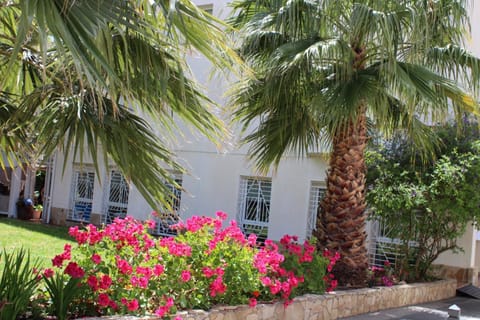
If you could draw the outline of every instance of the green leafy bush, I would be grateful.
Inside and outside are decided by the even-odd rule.
[[[370,162],[369,191],[367,195],[367,201],[371,209],[371,218],[379,221],[388,232],[388,236],[399,240],[398,247],[398,260],[395,265],[395,273],[407,280],[425,280],[428,276],[428,271],[433,261],[443,252],[450,250],[460,250],[456,239],[464,233],[467,225],[477,220],[480,216],[479,208],[480,202],[480,145],[477,125],[466,122],[463,135],[458,135],[456,126],[448,125],[436,129],[439,136],[444,138],[442,146],[439,150],[436,158],[422,163],[408,143],[400,138],[389,143],[387,148],[376,150],[370,153]]]
[[[141,223],[130,217],[116,220],[102,230],[90,224],[84,231],[74,226],[69,232],[77,241],[77,246],[66,245],[63,252],[53,258],[54,269],[46,269],[43,273],[54,312],[58,319],[74,316],[116,314],[154,314],[160,317],[169,317],[179,310],[198,308],[207,309],[216,304],[230,305],[247,304],[254,307],[258,301],[284,300],[287,305],[294,296],[307,292],[322,293],[335,287],[336,283],[329,273],[339,256],[327,251],[322,254],[318,253],[313,245],[306,243],[300,245],[293,241],[278,244],[269,240],[262,244],[257,243],[255,235],[245,236],[233,220],[224,228],[225,213],[217,212],[217,218],[205,217],[193,217],[176,226],[178,236],[155,239],[146,230],[153,228],[152,222]]]

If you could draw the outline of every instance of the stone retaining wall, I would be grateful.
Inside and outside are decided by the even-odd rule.
[[[260,304],[253,308],[246,306],[216,307],[208,312],[199,310],[195,310],[179,313],[183,320],[308,320],[330,320],[391,308],[445,299],[456,295],[456,280],[443,280],[438,282],[399,285],[391,287],[382,287],[340,291],[323,295],[307,295],[296,298],[286,309],[282,303],[268,304]],[[121,320],[132,319],[132,317],[113,317],[109,319]]]

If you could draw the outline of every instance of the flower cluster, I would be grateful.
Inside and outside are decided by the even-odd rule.
[[[388,286],[388,287],[392,286],[397,282],[397,278],[394,274],[394,271],[391,264],[389,260],[385,260],[383,267],[373,266],[369,268],[368,273],[369,275],[368,284],[370,287],[375,286]]]
[[[262,244],[257,243],[255,235],[245,236],[234,220],[224,227],[226,213],[218,212],[216,217],[194,217],[174,226],[178,235],[174,237],[155,239],[147,231],[153,227],[152,222],[141,223],[130,217],[118,219],[101,230],[91,224],[84,229],[72,227],[69,233],[77,242],[77,247],[65,246],[64,251],[52,260],[54,267],[60,269],[67,263],[62,273],[80,281],[79,286],[83,288],[75,304],[92,306],[97,315],[121,313],[154,314],[159,317],[169,317],[181,309],[200,308],[207,309],[216,304],[248,304],[253,307],[258,300],[267,301],[283,299],[287,305],[294,296],[308,292],[324,293],[326,287],[331,289],[334,282],[327,273],[336,260],[317,253],[314,244],[307,242],[300,246],[295,236],[285,236],[279,244],[269,240]],[[51,268],[43,271],[45,278],[52,277],[54,272]]]
[[[325,249],[323,252],[323,256],[327,258],[328,258],[329,262],[327,268],[328,275],[324,275],[324,281],[329,285],[326,289],[327,293],[332,291],[336,288],[338,284],[337,280],[335,280],[333,274],[331,273],[336,262],[340,259],[340,254],[336,251],[333,255],[329,250]]]

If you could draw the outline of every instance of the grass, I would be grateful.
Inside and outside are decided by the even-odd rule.
[[[73,240],[68,234],[68,228],[29,222],[15,219],[5,218],[0,218],[0,250],[9,252],[22,247],[30,251],[32,259],[38,259],[42,267],[50,267],[52,258],[63,251],[64,244],[68,243],[73,244]]]

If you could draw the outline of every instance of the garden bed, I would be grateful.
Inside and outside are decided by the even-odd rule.
[[[259,304],[255,307],[241,306],[215,307],[209,311],[195,310],[177,313],[184,320],[266,320],[289,319],[328,320],[351,316],[380,310],[445,299],[456,295],[456,280],[442,280],[434,282],[398,285],[390,287],[380,287],[339,291],[321,295],[305,295],[294,299],[290,305],[285,308],[283,303]],[[90,320],[99,319],[105,320],[110,319],[134,319],[130,315],[104,318],[90,318]]]

